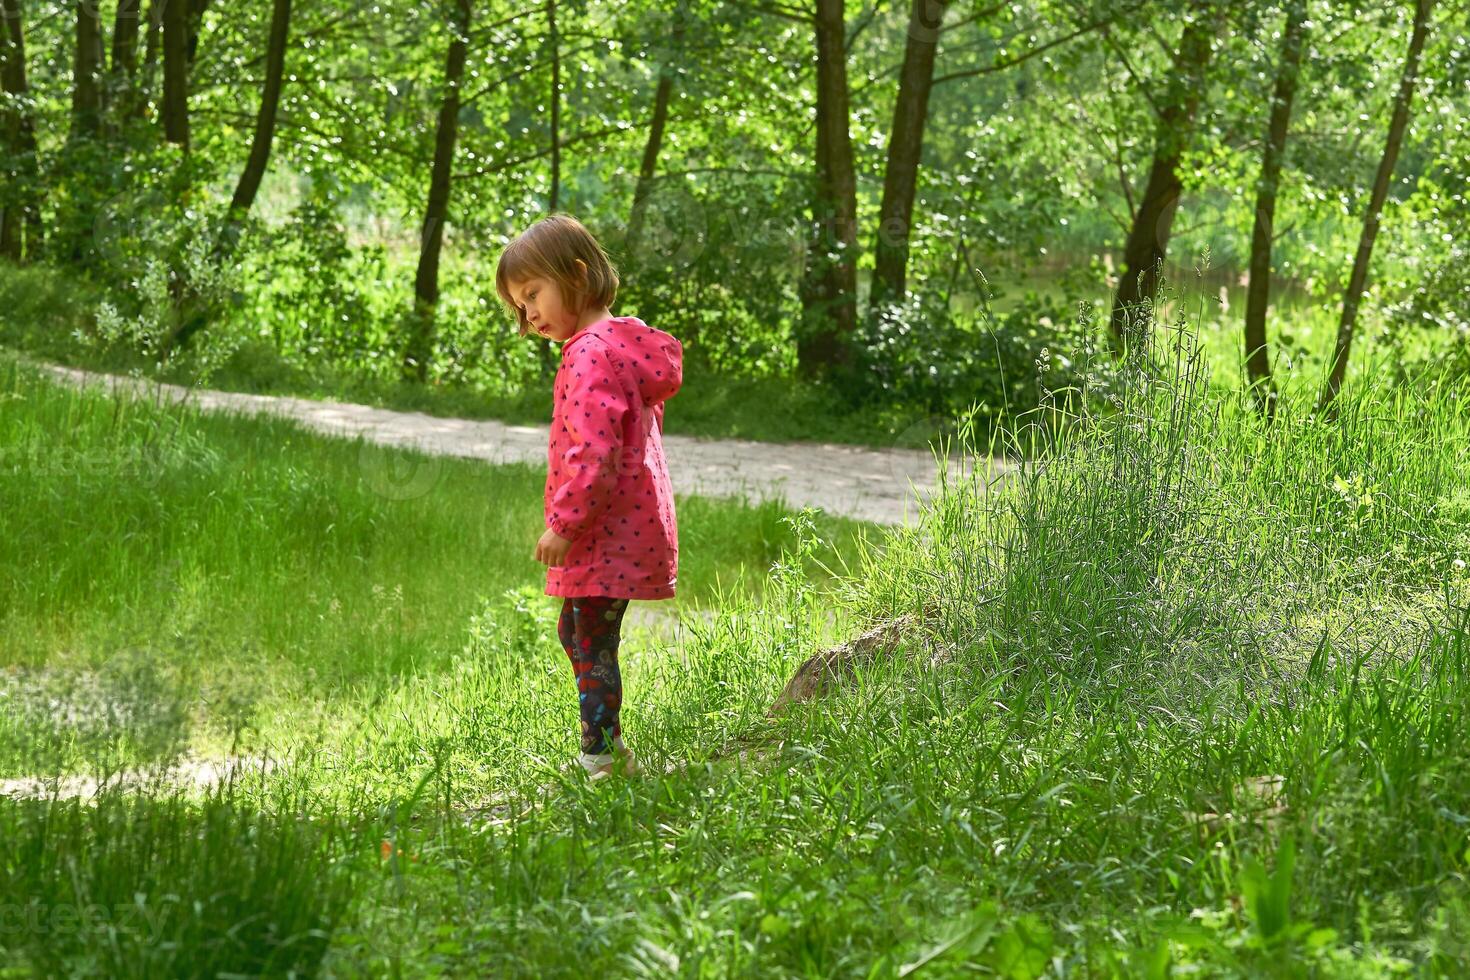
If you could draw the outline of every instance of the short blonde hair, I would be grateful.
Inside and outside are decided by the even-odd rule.
[[[505,248],[498,259],[495,278],[497,294],[518,321],[520,335],[525,336],[530,328],[523,312],[510,294],[510,284],[540,277],[555,281],[571,312],[580,313],[589,308],[612,307],[620,281],[606,252],[582,223],[570,215],[555,214],[535,222]],[[586,266],[585,276],[577,264],[578,259]]]

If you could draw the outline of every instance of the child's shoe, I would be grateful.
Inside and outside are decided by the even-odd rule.
[[[599,782],[613,775],[633,776],[641,771],[634,754],[624,746],[614,744],[614,752],[597,754],[581,753],[578,760],[588,775],[591,782]]]

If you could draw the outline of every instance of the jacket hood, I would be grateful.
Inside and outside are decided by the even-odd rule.
[[[655,406],[669,399],[680,389],[682,382],[682,343],[673,335],[649,326],[636,317],[615,317],[588,326],[566,342],[563,352],[587,334],[595,334],[607,343],[612,351],[621,356],[633,375],[644,405]]]

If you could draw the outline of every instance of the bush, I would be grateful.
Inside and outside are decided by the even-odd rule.
[[[238,312],[241,333],[268,340],[281,358],[296,366],[328,365],[361,377],[397,377],[395,313],[408,306],[409,296],[384,287],[388,283],[387,256],[382,246],[354,250],[330,189],[317,180],[310,193],[278,228],[253,227],[251,239],[240,250],[248,284],[249,300]]]
[[[957,313],[931,292],[911,293],[906,301],[861,324],[857,344],[858,389],[848,393],[856,403],[901,403],[932,413],[952,415],[969,411],[973,405],[980,418],[996,426],[1040,406],[1044,390],[1070,385],[1092,329],[1088,319],[1076,315],[1069,300],[1057,299],[1028,290],[1011,310],[998,314],[984,303],[972,314]]]
[[[196,234],[188,236],[181,246],[176,265],[165,258],[147,257],[141,275],[133,281],[134,294],[122,309],[111,298],[98,304],[94,331],[74,330],[74,336],[81,344],[106,348],[120,347],[154,361],[160,372],[183,366],[202,384],[230,358],[243,339],[219,319],[196,335],[198,339],[181,348],[173,341],[187,314],[197,302],[205,309],[220,309],[234,292],[237,279],[232,269],[212,255],[213,235]]]
[[[1386,307],[1385,345],[1391,356],[1394,379],[1400,384],[1417,384],[1424,373],[1438,373],[1450,379],[1470,377],[1470,246],[1457,242],[1445,258],[1430,268],[1405,299]]]
[[[18,267],[0,260],[0,342],[40,358],[63,356],[74,352],[77,346],[72,333],[78,324],[89,322],[105,293],[89,278],[80,272],[70,271],[61,273],[47,266],[37,265]]]

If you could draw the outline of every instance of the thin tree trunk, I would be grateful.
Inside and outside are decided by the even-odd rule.
[[[187,0],[187,29],[186,58],[188,70],[191,77],[196,62],[203,17],[211,0]]]
[[[415,305],[402,366],[404,378],[421,383],[426,381],[435,328],[434,318],[439,294],[438,272],[451,186],[452,165],[457,139],[462,80],[467,59],[471,11],[470,0],[457,0],[445,70],[446,89],[439,116],[431,179],[421,239],[421,251],[415,283]]]
[[[103,51],[100,22],[100,12],[95,0],[77,0],[71,122],[71,138],[94,137],[99,133],[102,115],[101,59]]]
[[[163,33],[163,19],[167,0],[149,0],[146,13],[143,18],[144,32],[144,50],[141,68],[136,81],[137,90],[129,108],[131,118],[142,119],[148,115],[153,101],[152,97],[157,83],[157,70]]]
[[[912,215],[939,34],[948,0],[913,0],[909,21],[908,36],[888,144],[883,194],[874,249],[875,263],[869,300],[870,315],[877,316],[885,304],[902,300],[906,290],[906,271],[912,227]]]
[[[1336,397],[1344,380],[1355,329],[1356,319],[1366,281],[1380,218],[1407,125],[1422,52],[1426,42],[1433,0],[1417,0],[1412,34],[1384,150],[1375,179],[1343,305],[1330,372],[1318,399],[1319,410],[1327,408]]]
[[[549,212],[555,212],[559,205],[561,168],[560,153],[560,110],[561,104],[560,81],[560,48],[556,17],[556,0],[549,0],[547,10],[552,77],[550,99],[551,157],[551,185],[548,206]]]
[[[1294,0],[1288,10],[1274,92],[1268,132],[1258,184],[1249,269],[1249,281],[1244,328],[1245,351],[1249,382],[1259,409],[1268,418],[1273,418],[1278,394],[1272,377],[1266,328],[1266,316],[1271,284],[1273,232],[1278,192],[1278,184],[1298,80],[1307,19],[1307,0]]]
[[[250,155],[238,181],[232,200],[227,221],[230,226],[237,226],[250,211],[268,166],[281,96],[291,13],[291,0],[274,0],[267,50],[265,80]]]
[[[1206,74],[1213,52],[1213,41],[1219,25],[1219,10],[1212,8],[1202,12],[1184,28],[1173,64],[1172,78],[1167,99],[1160,109],[1153,156],[1148,180],[1125,245],[1123,268],[1111,315],[1110,330],[1115,352],[1125,352],[1130,328],[1146,329],[1147,312],[1157,291],[1160,266],[1164,260],[1182,185],[1178,170],[1204,90]]]
[[[0,114],[0,136],[4,141],[3,185],[0,189],[0,254],[16,262],[31,261],[40,256],[42,240],[40,218],[41,198],[36,137],[33,118],[18,107],[28,94],[21,0],[0,0],[0,90],[12,99],[16,107]]]
[[[163,5],[162,33],[164,77],[162,115],[166,140],[182,147],[187,154],[189,147],[188,86],[188,10],[184,0],[159,0]]]
[[[849,123],[846,44],[843,0],[816,0],[814,24],[817,62],[816,151],[816,183],[812,209],[813,233],[808,245],[808,261],[802,290],[807,322],[798,341],[798,367],[803,376],[811,379],[834,369],[848,368],[852,360],[851,342],[856,320],[856,191]]]
[[[798,287],[802,311],[802,334],[797,338],[798,372],[807,379],[819,378],[824,367],[823,358],[817,348],[830,340],[833,331],[825,309],[826,294],[824,273],[826,258],[825,238],[827,209],[824,204],[824,195],[829,182],[826,175],[828,155],[827,144],[829,128],[824,121],[829,109],[819,86],[815,106],[814,182],[811,206],[811,220],[805,267]],[[819,66],[825,55],[819,41],[817,48]]]
[[[13,112],[7,109],[0,116],[0,139],[4,140],[3,146],[5,163],[3,188],[0,192],[0,258],[18,261],[21,257],[21,248],[18,201],[14,199],[20,181],[14,161],[20,156],[17,144],[18,122]],[[12,96],[10,75],[11,43],[9,26],[10,10],[6,0],[0,0],[0,93],[8,97]]]
[[[180,44],[184,51],[182,60],[185,76],[191,73],[198,45],[199,29],[209,0],[179,0],[178,4],[166,0],[149,0],[147,13],[143,65],[144,73],[148,72],[158,64],[161,49],[163,50],[165,63],[165,105],[159,110],[166,113],[167,89],[167,51],[168,45],[166,23],[169,7],[180,7],[183,20],[183,40]],[[132,114],[140,118],[147,114],[149,100],[141,92],[132,104]]]
[[[625,254],[630,257],[634,256],[641,242],[648,200],[652,192],[672,94],[676,63],[682,51],[685,7],[681,3],[676,14],[678,18],[672,32],[669,56],[664,59],[655,93],[653,111],[634,195],[634,200],[624,245]]]
[[[112,95],[109,125],[113,131],[120,129],[122,121],[132,114],[138,97],[137,86],[137,63],[138,45],[141,29],[141,0],[119,0],[114,21],[109,87]]]
[[[164,13],[168,0],[149,0],[148,10],[146,20],[147,26],[144,57],[143,64],[145,69],[157,66],[159,50],[162,38]]]
[[[238,240],[241,225],[251,209],[268,166],[282,89],[291,13],[291,0],[274,0],[267,44],[265,76],[260,106],[250,152],[239,179],[220,234],[211,251],[216,260],[223,260],[233,251]],[[214,311],[201,304],[197,295],[181,296],[180,305],[184,310],[179,327],[170,340],[170,349],[182,348],[200,330],[207,325]]]
[[[670,73],[666,68],[660,78],[655,93],[653,112],[637,182],[635,186],[634,199],[625,244],[625,253],[629,256],[634,255],[641,241],[648,200],[651,196],[657,169],[657,162],[667,121],[668,105],[671,97],[673,80]]]
[[[556,0],[548,0],[546,7],[551,76],[549,101],[550,105],[549,127],[550,131],[550,185],[547,208],[549,213],[555,213],[560,206],[561,182],[561,90],[560,37],[556,14]],[[549,376],[556,371],[559,355],[555,345],[540,345],[539,354],[543,373]]]
[[[111,61],[111,68],[114,73],[131,77],[137,70],[137,48],[141,30],[141,0],[119,0],[114,20],[114,26]]]

